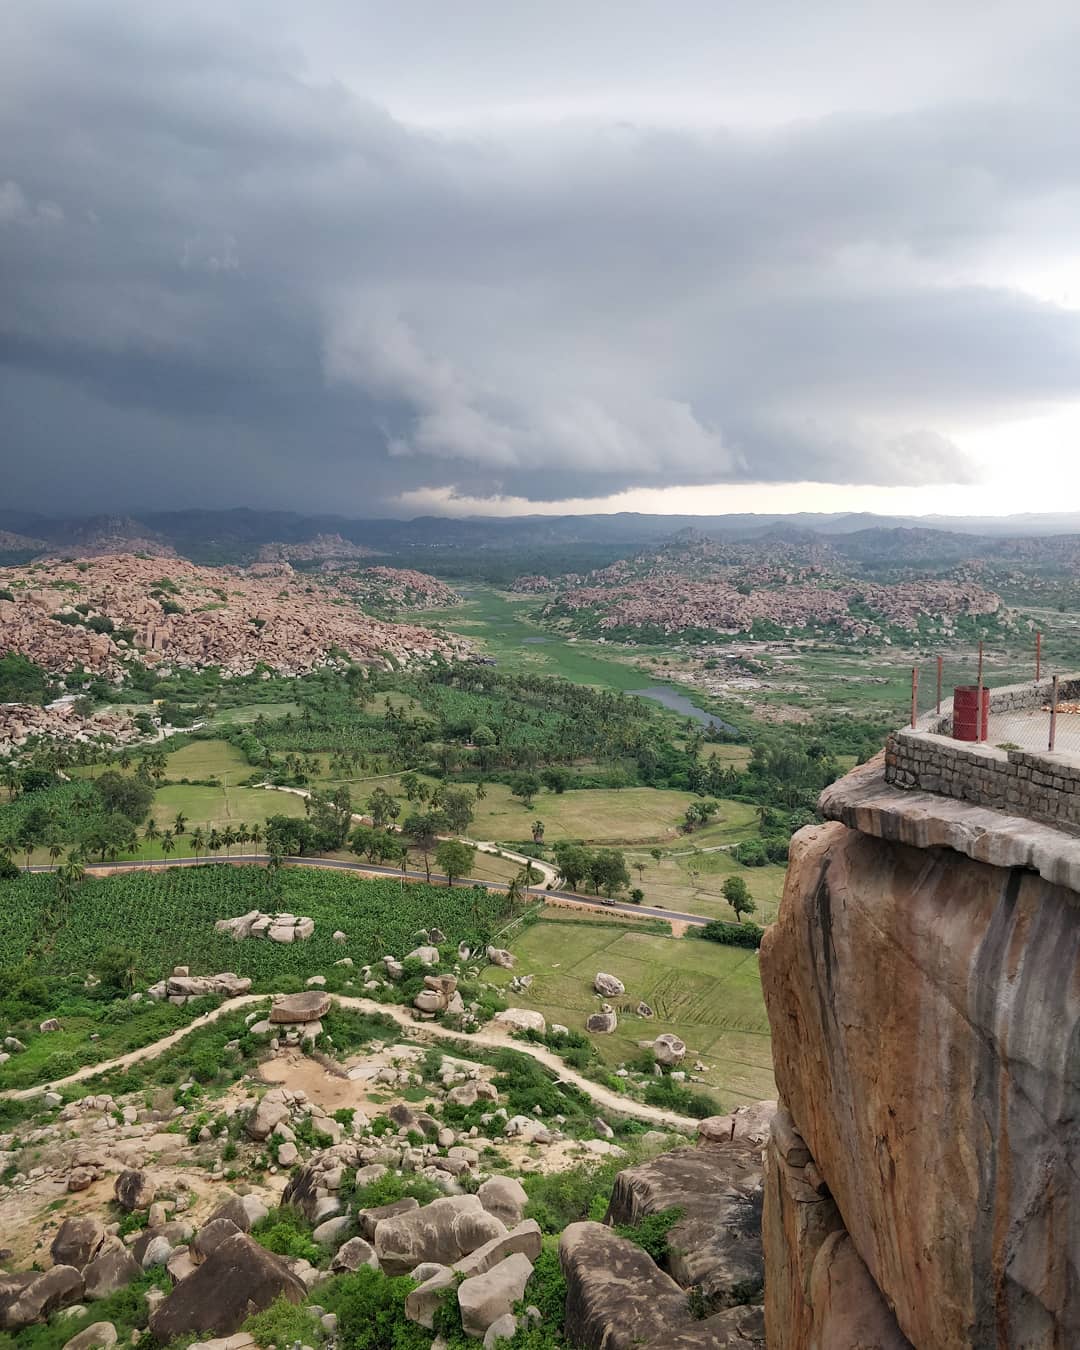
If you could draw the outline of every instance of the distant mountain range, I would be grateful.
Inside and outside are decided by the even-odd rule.
[[[772,538],[793,545],[829,542],[832,551],[859,563],[943,565],[981,557],[1072,568],[1080,554],[1080,512],[1000,517],[886,517],[863,513],[798,513],[783,515],[670,516],[621,513],[594,515],[454,518],[429,516],[409,520],[363,519],[239,508],[227,510],[153,511],[139,517],[103,516],[58,519],[21,511],[0,511],[0,561],[22,561],[44,551],[89,555],[123,550],[181,555],[202,563],[250,562],[278,546],[282,556],[313,557],[303,546],[318,541],[314,554],[325,560],[328,540],[341,539],[343,557],[356,556],[358,548],[441,573],[494,569],[501,573],[589,567],[683,535],[766,543]]]

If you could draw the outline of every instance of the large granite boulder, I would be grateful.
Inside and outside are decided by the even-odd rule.
[[[418,1209],[420,1203],[413,1197],[404,1197],[397,1201],[389,1202],[385,1205],[361,1210],[356,1214],[357,1224],[361,1237],[370,1242],[374,1239],[376,1229],[381,1222]]]
[[[198,1231],[190,1245],[191,1260],[196,1264],[200,1264],[210,1256],[223,1241],[242,1230],[230,1218],[219,1217],[209,1221]]]
[[[50,1245],[50,1254],[54,1265],[66,1265],[81,1270],[91,1262],[101,1249],[106,1239],[105,1226],[92,1214],[67,1217]]]
[[[734,1142],[727,1145],[675,1149],[617,1174],[605,1222],[614,1225],[636,1225],[649,1216],[678,1207],[683,1214],[669,1232],[666,1270],[683,1288],[699,1287],[708,1308],[717,1310],[733,1303],[744,1303],[762,1287],[764,1272],[761,1232],[762,1196],[761,1148],[748,1143]]]
[[[83,1295],[84,1285],[81,1273],[73,1267],[60,1265],[43,1272],[24,1272],[0,1277],[0,1329],[15,1332],[33,1324],[45,1320],[55,1311],[79,1302]]]
[[[163,1301],[150,1317],[150,1329],[159,1342],[166,1344],[178,1337],[206,1333],[228,1335],[236,1331],[250,1315],[263,1310],[281,1296],[294,1304],[302,1302],[307,1292],[304,1284],[281,1258],[265,1250],[246,1234],[238,1232],[225,1240]]]
[[[107,1321],[99,1321],[90,1325],[64,1343],[62,1350],[108,1350],[117,1343],[118,1334],[114,1325]]]
[[[252,1226],[268,1215],[268,1207],[253,1194],[241,1195],[229,1195],[219,1204],[210,1217],[207,1224],[219,1219],[227,1219],[243,1232],[249,1232]]]
[[[515,1304],[522,1299],[533,1269],[530,1260],[520,1252],[514,1252],[483,1272],[465,1279],[458,1287],[457,1294],[463,1329],[468,1336],[483,1337],[491,1323],[512,1312]]]
[[[493,1020],[497,1024],[517,1030],[531,1030],[543,1035],[546,1030],[546,1021],[542,1013],[534,1010],[515,1008],[508,1008],[496,1014]]]
[[[407,1274],[423,1261],[451,1266],[492,1239],[505,1235],[505,1225],[484,1210],[478,1197],[473,1194],[440,1198],[422,1207],[384,1219],[376,1227],[374,1233],[375,1250],[383,1270],[390,1275]]]
[[[542,1243],[541,1230],[535,1220],[525,1220],[503,1235],[492,1239],[455,1263],[454,1271],[469,1277],[484,1273],[513,1254],[524,1255],[530,1262],[535,1262],[540,1254]]]
[[[312,989],[304,992],[284,996],[274,1002],[269,1015],[269,1021],[274,1025],[315,1022],[319,1020],[329,1012],[331,1005],[330,996],[320,989]]]
[[[594,1034],[611,1034],[617,1029],[617,1014],[613,1011],[608,1012],[600,1011],[587,1016],[585,1027],[587,1031]]]
[[[564,1328],[569,1342],[582,1350],[635,1350],[648,1341],[667,1344],[663,1339],[692,1322],[686,1292],[664,1273],[641,1247],[600,1224],[585,1221],[571,1224],[563,1231],[559,1244],[560,1263],[568,1284]]]
[[[492,1176],[478,1187],[477,1194],[483,1207],[487,1212],[494,1215],[510,1228],[520,1222],[528,1197],[524,1188],[516,1178],[502,1176]]]
[[[779,920],[767,930],[760,955],[777,1087],[835,1201],[856,1251],[908,1339],[917,1346],[964,1350],[973,1345],[1080,1345],[1080,1167],[1078,1161],[1080,1002],[1080,895],[1032,870],[995,866],[936,845],[949,824],[938,817],[938,797],[874,788],[872,764],[830,788],[827,808],[852,820],[806,828],[794,837]],[[925,848],[890,841],[889,832],[915,825]],[[1039,867],[1053,873],[1051,842],[1041,835]],[[1073,843],[1062,836],[1059,846],[1063,867]]]
[[[110,1239],[117,1244],[105,1247],[83,1270],[85,1297],[89,1299],[103,1298],[124,1287],[142,1275],[142,1269],[129,1250],[121,1245],[116,1239]]]
[[[667,1332],[648,1343],[643,1350],[765,1350],[766,1344],[763,1308],[759,1305],[731,1307],[676,1332]],[[821,1342],[822,1350],[831,1346],[838,1350],[870,1350],[870,1345],[854,1341]]]
[[[144,1171],[129,1168],[119,1174],[114,1185],[115,1199],[122,1209],[130,1212],[141,1209],[147,1209],[153,1201],[156,1193],[155,1185]]]
[[[604,972],[599,972],[594,976],[593,987],[595,992],[604,997],[615,997],[625,994],[625,984],[612,974]]]
[[[681,1063],[686,1054],[686,1045],[680,1038],[671,1033],[663,1033],[656,1038],[653,1044],[653,1052],[656,1063],[666,1067],[674,1067]]]

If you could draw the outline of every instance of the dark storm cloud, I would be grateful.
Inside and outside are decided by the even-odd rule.
[[[0,341],[6,499],[61,508],[218,501],[366,511],[422,486],[554,500],[650,485],[795,480],[900,484],[966,481],[973,474],[947,429],[1075,398],[1080,389],[1080,326],[1074,313],[985,282],[986,262],[1001,254],[1023,265],[1072,237],[1080,181],[1080,121],[1052,89],[990,100],[936,98],[932,106],[816,117],[768,131],[663,128],[624,120],[436,131],[411,124],[317,68],[292,38],[278,43],[265,23],[215,20],[213,9],[51,3],[15,5],[0,52],[0,246],[4,273]],[[1058,51],[1048,70],[1067,71]]]

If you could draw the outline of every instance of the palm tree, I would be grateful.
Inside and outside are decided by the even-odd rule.
[[[166,859],[175,850],[175,840],[172,831],[166,829],[161,838],[161,846],[162,852]]]
[[[248,836],[254,847],[256,852],[258,852],[259,844],[262,842],[263,832],[262,828],[257,821],[250,829]]]
[[[3,775],[4,785],[8,791],[9,799],[13,800],[17,797],[21,781],[19,771],[13,762],[9,762],[4,765]]]
[[[123,749],[118,757],[117,762],[121,770],[126,771],[131,765],[132,759],[129,749]]]
[[[475,789],[475,794],[477,801],[483,801],[487,795],[487,790],[484,782],[482,779],[477,782]]]
[[[58,867],[56,874],[58,896],[66,905],[73,898],[85,878],[85,871],[82,865],[80,855],[73,849],[68,855],[64,863]]]
[[[542,820],[537,819],[533,821],[531,828],[532,835],[534,843],[539,844],[543,841],[545,826]]]
[[[247,842],[248,836],[248,828],[245,822],[242,822],[235,827],[234,834],[234,839],[237,844],[241,846]]]
[[[222,846],[222,837],[216,828],[211,828],[207,842],[208,849],[217,856]]]
[[[236,836],[233,828],[229,825],[222,834],[221,839],[222,845],[226,848],[227,857],[231,857],[231,847],[236,843]]]
[[[174,835],[181,836],[186,833],[187,818],[183,811],[178,811],[174,819],[173,830]]]
[[[56,865],[58,860],[64,852],[63,845],[54,837],[48,847],[49,856],[54,866]]]
[[[200,851],[205,845],[206,841],[202,827],[196,827],[191,834],[191,845],[195,853],[196,859],[198,859]]]
[[[152,845],[160,836],[160,831],[155,821],[151,818],[147,823],[144,830],[144,838],[147,843]]]

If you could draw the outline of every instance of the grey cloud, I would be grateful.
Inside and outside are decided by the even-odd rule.
[[[951,440],[951,428],[1074,399],[1080,391],[1080,322],[1075,314],[970,278],[995,250],[1025,263],[1075,228],[1080,128],[1067,83],[1015,102],[974,97],[871,114],[843,112],[765,131],[657,128],[637,120],[440,131],[411,125],[304,59],[303,33],[272,34],[247,5],[222,21],[213,12],[118,3],[105,12],[59,1],[28,7],[0,59],[0,239],[7,275],[0,327],[11,500],[68,507],[216,501],[382,510],[404,490],[451,485],[465,495],[602,496],[632,486],[749,481],[920,483],[969,481],[977,472]]]

